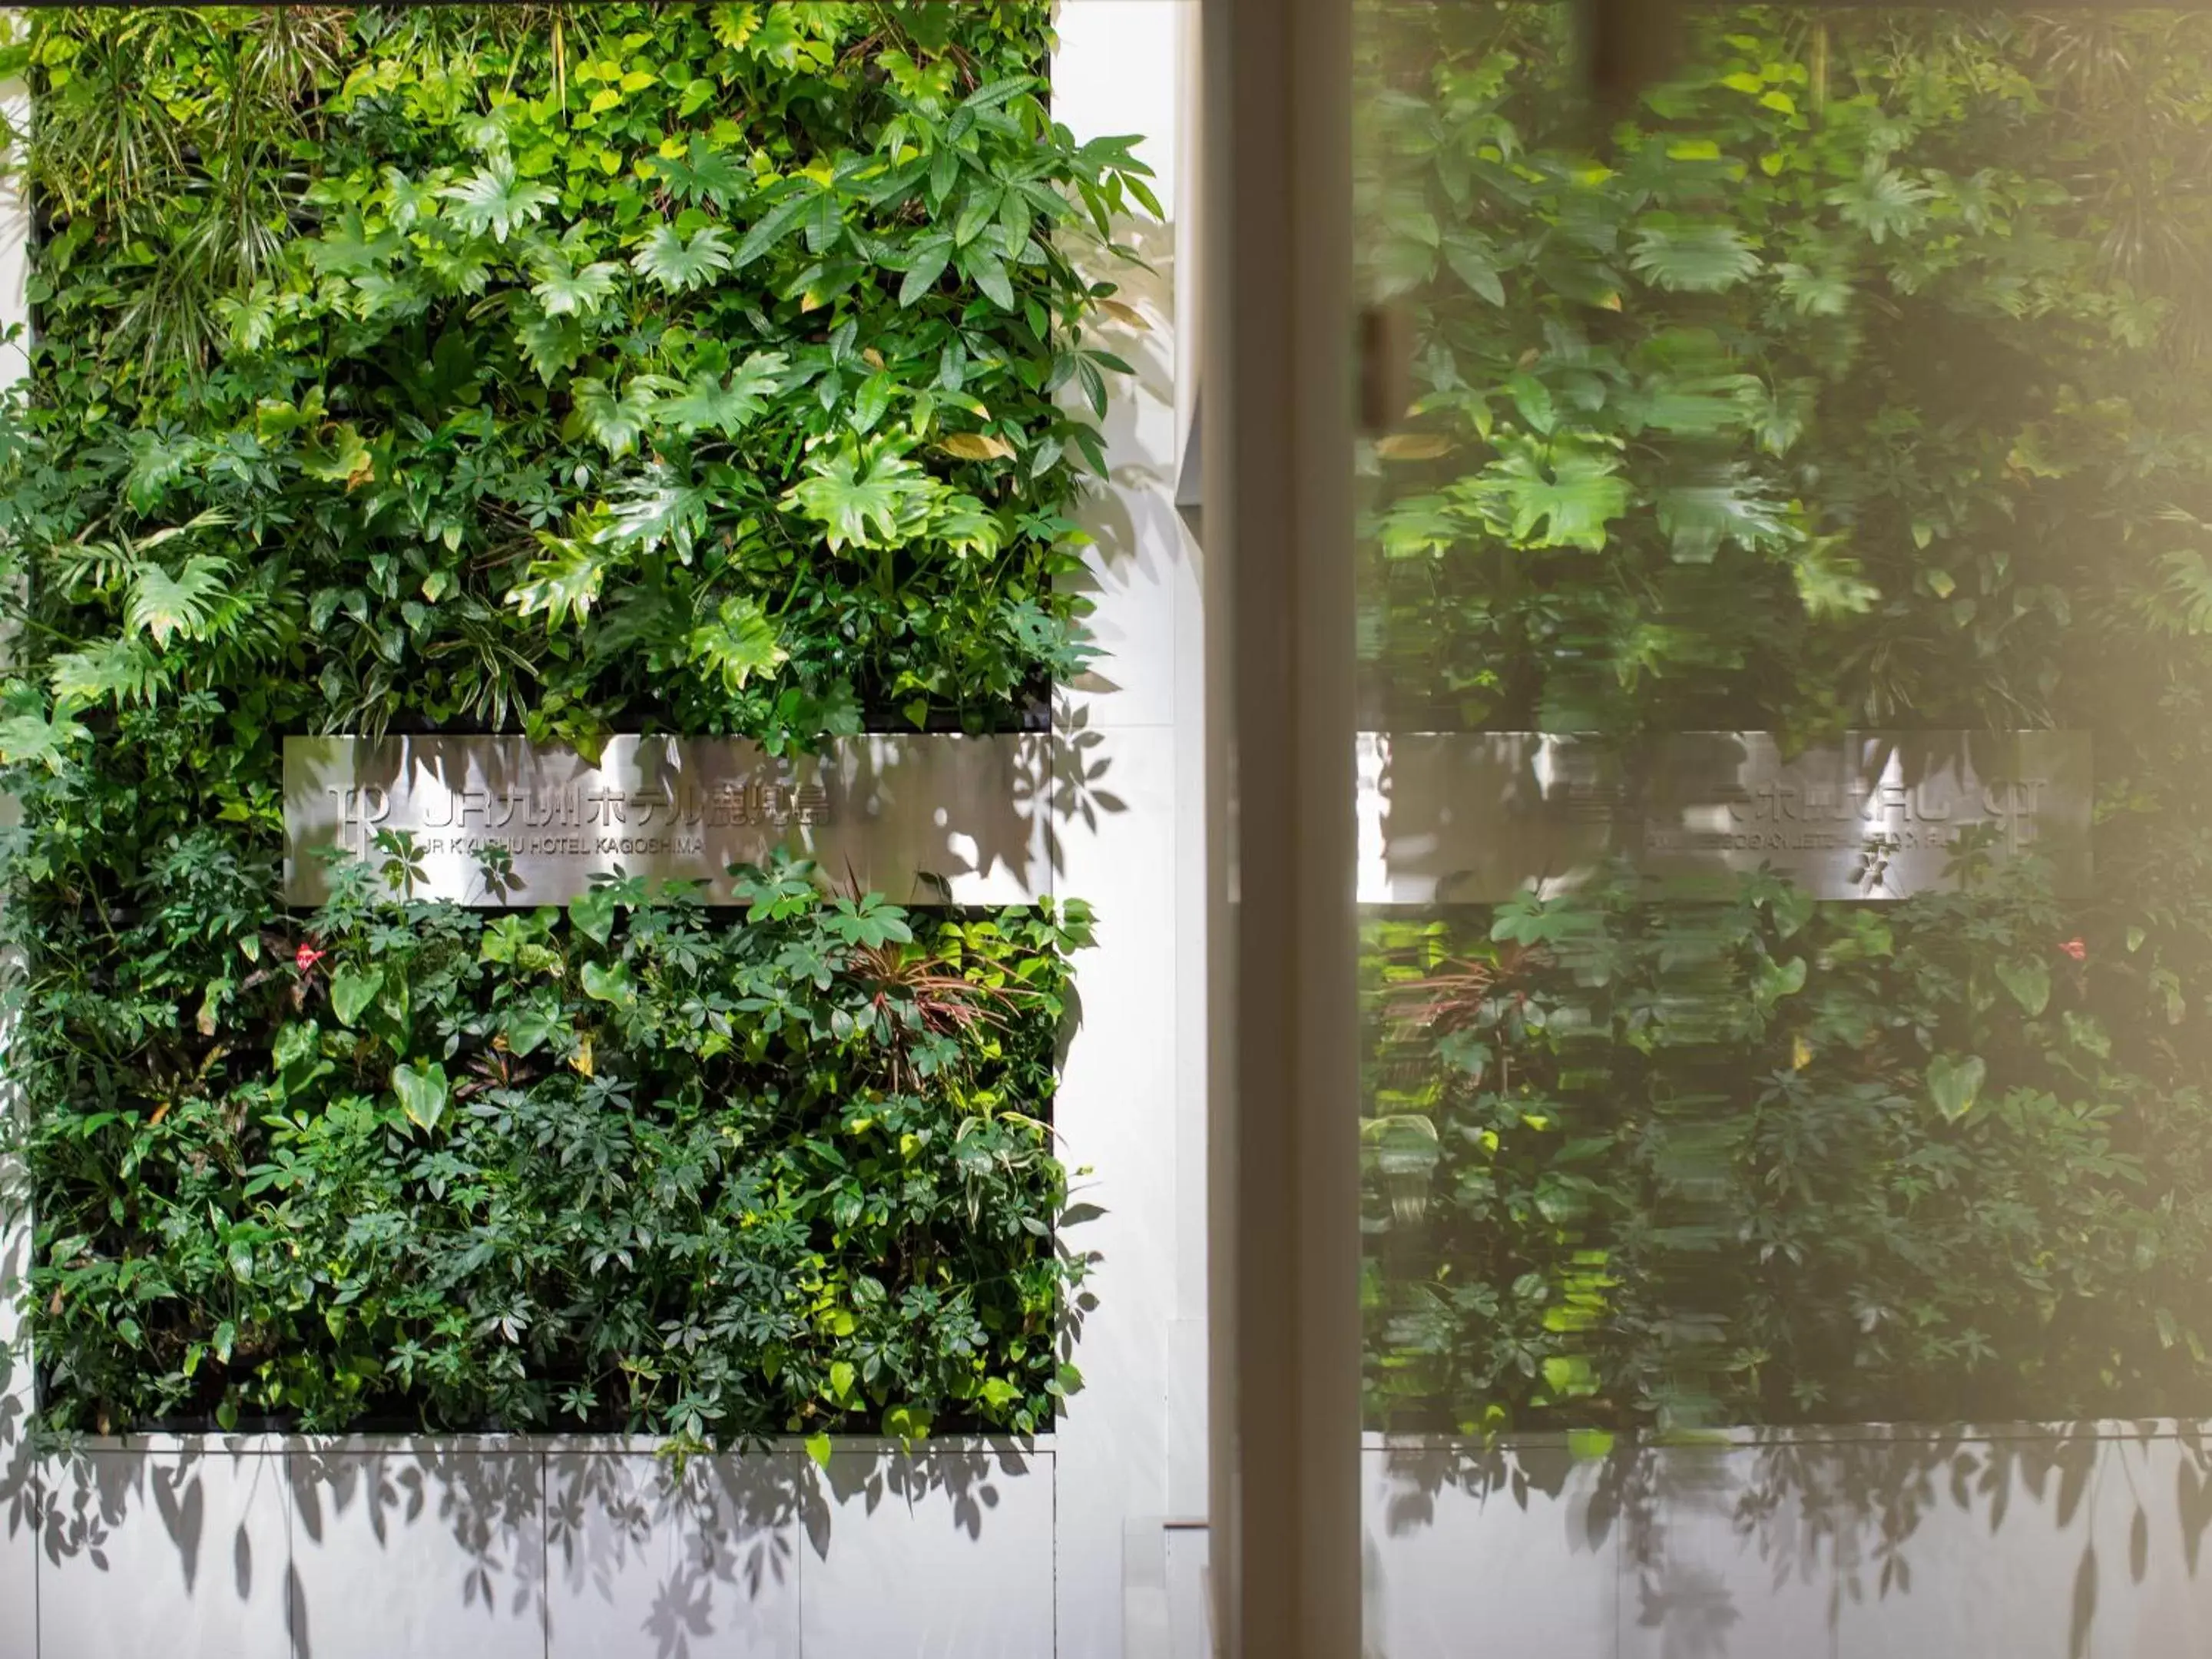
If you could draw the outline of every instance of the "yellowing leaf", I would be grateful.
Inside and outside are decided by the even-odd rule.
[[[939,450],[959,459],[979,461],[1008,459],[1015,453],[1012,446],[996,435],[977,433],[962,433],[947,434],[937,446]]]
[[[1437,459],[1449,453],[1454,447],[1452,441],[1445,434],[1431,433],[1398,433],[1387,435],[1377,441],[1376,447],[1379,455],[1389,459],[1408,460]]]

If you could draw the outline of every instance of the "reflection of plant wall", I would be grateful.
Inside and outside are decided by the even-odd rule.
[[[1051,1241],[1066,1179],[1050,1149],[1051,1049],[1080,911],[923,921],[769,871],[743,920],[617,887],[560,917],[458,916],[361,876],[313,920],[278,906],[279,738],[290,731],[514,730],[590,749],[615,729],[738,734],[785,749],[863,729],[1022,723],[1083,657],[1072,505],[1115,359],[1079,345],[1080,322],[1102,299],[1065,251],[1150,195],[1123,140],[1078,146],[1044,107],[1045,8],[848,4],[40,14],[15,58],[37,100],[26,166],[38,215],[31,394],[6,422],[5,553],[27,588],[0,746],[23,809],[6,926],[31,962],[9,1060],[27,1092],[39,1221],[33,1334],[51,1417],[116,1429],[158,1419],[610,1425],[711,1436],[945,1420],[1029,1429],[1075,1379],[1053,1348],[1074,1264]]]
[[[1376,922],[1371,933],[1370,1389],[1378,1419],[1413,1426],[2026,1416],[2200,1411],[2212,1376],[2207,1261],[2212,862],[2206,731],[2212,233],[2199,180],[2212,148],[2212,25],[2193,15],[2061,18],[1747,7],[1700,16],[1683,72],[1605,133],[1579,125],[1559,8],[1503,5],[1393,15],[1370,128],[1370,281],[1413,310],[1421,392],[1407,429],[1381,443],[1363,580],[1370,717],[1378,724],[1570,730],[1632,742],[1650,732],[1765,727],[1802,744],[1857,726],[2090,730],[2099,781],[2094,898],[2060,907],[2033,867],[1980,869],[1966,894],[1879,908],[1818,907],[1756,881],[1724,904],[1640,907],[1605,893],[1412,923]]]

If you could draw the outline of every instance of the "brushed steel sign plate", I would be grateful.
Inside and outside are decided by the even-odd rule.
[[[778,757],[744,740],[615,736],[594,764],[575,751],[502,736],[287,737],[284,746],[285,901],[313,905],[327,896],[327,850],[374,858],[378,831],[410,832],[423,874],[415,895],[484,908],[567,902],[587,891],[595,874],[702,883],[709,902],[730,899],[729,866],[761,863],[779,848],[814,859],[831,878],[913,903],[1018,904],[1052,892],[1048,809],[1052,795],[1050,741],[1043,734],[872,736],[836,741],[821,755]]]
[[[1861,732],[1785,758],[1771,732],[1681,732],[1626,749],[1572,737],[1522,732],[1364,734],[1359,760],[1360,901],[1384,905],[1498,902],[1523,889],[1553,894],[1587,883],[1612,862],[1626,862],[1655,894],[1694,892],[1698,879],[1771,868],[1820,899],[1889,901],[1953,885],[1962,836],[1986,844],[1999,858],[2032,851],[2050,861],[2060,893],[2081,894],[2090,886],[2091,750],[2086,732]]]

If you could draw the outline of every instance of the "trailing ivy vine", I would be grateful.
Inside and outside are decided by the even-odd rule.
[[[313,919],[279,908],[280,739],[287,732],[509,729],[590,750],[617,729],[741,734],[780,750],[865,729],[1020,725],[1084,659],[1073,501],[1119,361],[1083,340],[1115,216],[1156,206],[1127,139],[1078,143],[1048,114],[1043,6],[869,3],[40,12],[6,65],[34,88],[23,166],[37,216],[31,381],[0,423],[0,552],[18,628],[0,747],[24,820],[10,849],[7,936],[28,961],[9,1061],[25,1092],[38,1220],[32,1331],[49,1419],[107,1429],[175,1420],[625,1425],[695,1437],[939,1422],[1034,1429],[1076,1378],[1056,1347],[1081,1263],[1053,1240],[1067,1180],[1051,1149],[1052,1052],[1082,910],[922,920],[790,870],[763,871],[743,918],[620,884],[558,915],[485,919],[421,902],[363,869]]]

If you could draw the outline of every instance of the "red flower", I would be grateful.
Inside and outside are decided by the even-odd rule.
[[[2064,954],[2078,963],[2086,960],[2087,950],[2084,941],[2077,937],[2060,944],[2057,948]]]
[[[295,957],[295,966],[299,971],[304,974],[311,970],[326,955],[326,951],[313,948],[310,944],[303,943],[296,950]]]

